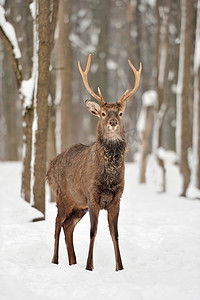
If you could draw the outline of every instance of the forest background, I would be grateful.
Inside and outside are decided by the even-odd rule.
[[[92,64],[89,76],[90,85],[96,93],[98,85],[104,97],[108,102],[116,102],[126,90],[134,87],[134,76],[127,62],[129,58],[137,69],[141,60],[143,67],[140,86],[133,98],[128,100],[124,119],[128,144],[126,161],[132,162],[140,157],[140,182],[145,183],[148,158],[151,153],[158,171],[160,193],[166,191],[166,178],[165,161],[169,157],[179,166],[182,183],[182,196],[187,196],[187,188],[191,185],[199,191],[200,187],[200,36],[200,0],[194,0],[150,0],[109,0],[90,0],[78,1],[66,0],[22,1],[0,0],[0,159],[4,161],[13,160],[23,160],[22,186],[21,191],[23,198],[42,212],[45,218],[45,182],[46,164],[57,154],[73,143],[92,143],[95,139],[97,121],[94,116],[90,116],[85,108],[84,100],[91,99],[84,87],[76,62],[80,61],[84,69],[88,55],[92,52]]]

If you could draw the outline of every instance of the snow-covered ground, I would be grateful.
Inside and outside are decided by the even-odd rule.
[[[31,219],[38,216],[38,213],[20,198],[21,163],[0,163],[0,251],[1,256],[0,263],[0,300],[24,299],[28,300],[65,299],[84,299],[169,300],[200,300],[200,200],[188,200],[178,197],[179,188],[180,184],[176,168],[171,166],[168,170],[168,194],[158,194],[153,190],[151,179],[149,185],[139,185],[137,181],[138,175],[137,165],[131,164],[126,165],[126,187],[121,203],[119,226],[120,247],[125,270],[119,272],[115,272],[114,252],[107,224],[106,211],[101,211],[94,253],[94,264],[95,268],[93,272],[85,271],[85,266],[89,243],[89,219],[87,214],[76,227],[74,239],[78,264],[74,266],[68,266],[67,255],[63,234],[61,235],[60,254],[60,265],[51,265],[51,259],[53,252],[54,221],[56,214],[55,204],[47,203],[47,221],[32,223]],[[150,178],[154,175],[150,173]]]

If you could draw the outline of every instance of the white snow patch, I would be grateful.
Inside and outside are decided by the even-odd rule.
[[[22,58],[21,57],[21,52],[19,48],[17,39],[16,34],[14,28],[10,23],[6,21],[5,16],[5,12],[4,8],[0,5],[0,25],[5,34],[11,43],[13,47],[13,52],[16,59]]]
[[[72,32],[69,36],[69,38],[73,46],[78,47],[79,47],[82,52],[87,54],[90,53],[94,52],[95,51],[95,47],[91,45],[86,45],[85,42],[82,41],[79,36],[73,33]]]
[[[91,34],[90,35],[91,42],[93,46],[97,46],[99,41],[99,35],[101,30],[99,29],[101,28],[95,28]]]
[[[150,106],[155,106],[157,103],[157,94],[155,90],[149,90],[145,92],[144,92],[142,96],[142,104],[147,107]]]
[[[151,90],[144,92],[142,96],[142,108],[138,119],[137,126],[137,127],[140,132],[144,132],[146,124],[146,119],[147,107],[154,106],[158,105],[157,104],[157,95],[156,91],[152,90]]]
[[[80,21],[80,30],[79,28],[80,32],[81,33],[82,33],[86,31],[87,30],[88,30],[89,25],[90,27],[91,21],[90,19],[84,19]]]
[[[34,1],[29,5],[29,9],[30,9],[33,20],[35,20],[36,12],[35,1]]]
[[[21,89],[20,90],[24,97],[23,100],[24,100],[23,103],[23,109],[25,110],[26,108],[30,108],[32,104],[32,100],[34,87],[34,79],[32,76],[31,78],[27,80],[23,80],[21,85]]]
[[[108,59],[106,62],[107,68],[110,70],[116,70],[118,68],[118,64],[114,61],[112,59]]]
[[[147,5],[148,4],[150,6],[155,7],[156,0],[145,0],[144,3],[145,1]]]
[[[158,147],[157,153],[158,157],[163,160],[163,161],[167,163],[168,162],[173,164],[177,163],[177,155],[174,151],[168,150],[163,149],[165,148],[160,147],[159,149]]]

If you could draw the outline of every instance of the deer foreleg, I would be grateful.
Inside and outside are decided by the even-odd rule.
[[[61,222],[58,213],[57,215],[55,225],[55,238],[54,253],[52,261],[52,263],[58,264],[58,258],[59,242],[59,238],[62,224],[61,226]]]
[[[83,210],[79,209],[81,210],[73,210],[63,224],[63,229],[64,231],[66,244],[67,248],[69,264],[70,265],[76,264],[76,257],[74,249],[73,240],[73,235],[74,229],[76,225],[86,213],[87,211],[88,210]]]
[[[96,207],[89,207],[90,223],[91,227],[90,228],[90,241],[88,257],[86,267],[86,269],[92,271],[93,269],[93,253],[94,243],[97,231],[98,219],[99,211],[100,209]]]
[[[119,206],[119,201],[114,204],[116,205],[111,206],[108,210],[108,218],[109,228],[113,243],[114,247],[116,263],[116,271],[122,270],[123,268],[120,252],[118,238],[118,224]]]

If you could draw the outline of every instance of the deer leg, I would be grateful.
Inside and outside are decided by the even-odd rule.
[[[54,253],[52,261],[52,263],[57,264],[58,264],[58,256],[59,242],[59,238],[62,224],[61,226],[61,224],[60,219],[58,213],[57,215],[55,225],[55,238]]]
[[[119,202],[109,208],[108,211],[108,218],[109,228],[113,243],[114,247],[116,263],[116,271],[122,270],[123,268],[120,252],[118,240],[118,224],[119,206]]]
[[[87,260],[86,269],[92,271],[93,269],[93,253],[94,243],[96,235],[98,222],[99,208],[97,208],[95,209],[90,207],[89,209],[90,219],[90,240],[89,251]]]
[[[73,235],[74,229],[76,225],[82,218],[85,214],[86,214],[87,210],[73,210],[63,224],[63,229],[64,231],[66,244],[67,248],[69,264],[70,265],[76,264],[76,257],[74,249],[73,240]]]

